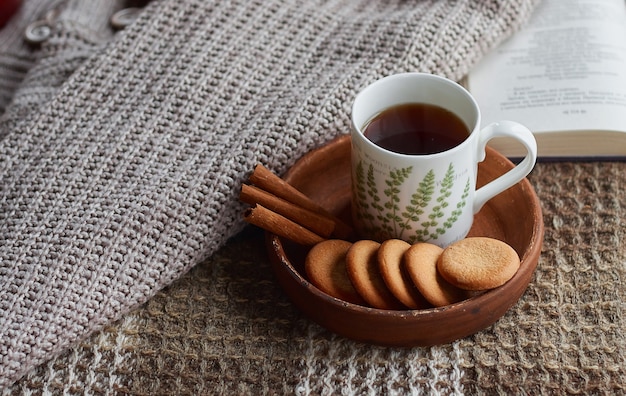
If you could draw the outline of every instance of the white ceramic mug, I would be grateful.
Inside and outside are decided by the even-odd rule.
[[[436,75],[420,73],[404,73],[389,76],[374,82],[356,96],[352,110],[352,213],[355,226],[361,237],[380,241],[393,238],[403,239],[411,244],[420,241],[433,243],[443,247],[466,236],[471,228],[474,216],[488,200],[517,183],[529,174],[536,162],[537,150],[535,138],[527,128],[515,122],[507,121],[497,122],[480,129],[481,120],[480,111],[476,102],[469,92],[455,82]],[[443,152],[421,155],[408,155],[387,150],[370,141],[364,134],[364,128],[371,119],[386,109],[406,103],[424,103],[442,107],[457,115],[469,129],[469,136],[461,143]],[[487,142],[497,136],[513,137],[526,147],[527,155],[517,166],[479,189],[475,188],[479,161],[484,161]]]

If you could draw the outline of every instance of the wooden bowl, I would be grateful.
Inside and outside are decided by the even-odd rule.
[[[282,288],[297,307],[312,320],[338,334],[355,340],[387,346],[426,346],[447,343],[477,332],[493,324],[521,297],[530,281],[539,259],[544,231],[542,214],[539,201],[529,181],[524,180],[490,200],[475,217],[470,236],[487,236],[503,240],[512,246],[518,253],[521,259],[520,269],[512,279],[502,286],[458,303],[443,307],[419,310],[383,310],[352,304],[327,295],[308,281],[303,266],[307,250],[271,233],[266,234],[267,245],[273,269]],[[348,221],[350,216],[351,177],[350,172],[350,136],[343,136],[303,157],[285,174],[285,180],[324,207]],[[483,185],[514,166],[510,161],[492,149],[488,149],[485,161],[479,164],[478,184]]]

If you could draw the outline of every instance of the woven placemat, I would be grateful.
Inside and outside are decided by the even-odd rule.
[[[409,394],[414,393],[473,394],[614,394],[626,391],[626,324],[623,314],[626,297],[625,274],[626,250],[624,246],[626,209],[626,163],[597,162],[593,163],[540,163],[529,177],[542,202],[546,231],[543,251],[535,277],[521,300],[493,326],[472,336],[441,347],[404,349],[377,347],[341,338],[309,321],[289,301],[275,281],[268,262],[262,232],[248,228],[210,258],[111,327],[106,328],[54,360],[35,369],[6,393],[71,394],[100,393],[144,395],[175,394]]]

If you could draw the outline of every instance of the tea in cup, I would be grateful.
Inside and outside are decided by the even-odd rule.
[[[471,94],[458,83],[436,75],[421,73],[404,73],[389,76],[372,83],[356,96],[352,110],[351,154],[352,176],[352,213],[354,224],[360,237],[380,241],[395,238],[410,242],[429,242],[444,247],[465,237],[471,228],[474,216],[487,201],[526,177],[534,167],[537,155],[536,141],[532,133],[521,124],[510,121],[497,122],[480,129],[481,119],[479,107]],[[490,139],[503,136],[511,137],[519,141],[526,149],[527,154],[521,162],[512,169],[480,188],[476,189],[478,165],[486,156],[485,148]]]

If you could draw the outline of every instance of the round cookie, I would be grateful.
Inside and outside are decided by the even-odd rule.
[[[497,287],[507,282],[518,271],[520,264],[520,260],[516,251],[506,243],[496,239],[484,237],[470,237],[456,242],[448,246],[441,255],[437,264],[438,271],[449,283],[465,290],[485,290]]]
[[[386,286],[379,269],[377,254],[381,244],[371,240],[359,240],[353,244],[347,253],[346,260],[346,267],[348,275],[355,289],[368,304],[375,308],[384,309],[392,309],[396,310],[405,308],[393,295]]]
[[[391,239],[383,242],[378,251],[377,255],[380,271],[384,281],[392,294],[401,302],[409,308],[414,309],[422,309],[430,306],[414,285],[404,267],[403,256],[410,246],[407,242],[396,239]]]
[[[443,251],[441,247],[428,243],[415,243],[405,252],[404,257],[406,269],[411,279],[417,288],[427,301],[436,307],[446,306],[465,299],[467,292],[456,287],[447,282],[437,271],[437,262]]]
[[[327,294],[339,299],[356,304],[365,305],[365,302],[357,292],[353,286],[347,274],[345,263],[346,254],[352,245],[352,243],[342,240],[326,240],[313,246],[305,258],[305,271],[309,279],[314,285]]]

